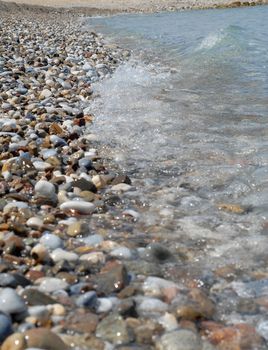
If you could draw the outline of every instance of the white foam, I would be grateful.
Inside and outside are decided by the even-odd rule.
[[[220,32],[216,33],[211,33],[206,36],[199,45],[196,50],[197,51],[206,49],[210,49],[214,47],[221,42],[224,37],[225,37],[224,33]]]

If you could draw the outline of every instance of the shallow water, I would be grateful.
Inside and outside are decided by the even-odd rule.
[[[229,286],[225,292],[223,286],[219,287],[222,291],[219,301],[224,305],[226,320],[255,318],[260,313],[265,314],[262,310],[250,316],[228,311],[228,288],[232,288],[238,297],[240,291],[257,278],[257,271],[263,276],[268,273],[267,265],[268,229],[268,129],[267,125],[268,109],[268,26],[267,21],[268,7],[194,11],[142,15],[124,15],[105,18],[88,19],[88,24],[118,43],[134,51],[131,60],[119,68],[111,78],[96,85],[94,90],[101,95],[94,102],[94,112],[96,116],[95,129],[108,146],[112,156],[125,171],[131,175],[138,189],[140,199],[148,205],[144,211],[142,221],[148,232],[152,232],[167,244],[183,252],[190,269],[198,267],[208,275],[219,268],[231,265],[241,272],[234,275],[233,280],[241,284]],[[254,295],[254,282],[250,287],[250,296]]]

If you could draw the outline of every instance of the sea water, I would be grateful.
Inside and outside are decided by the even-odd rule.
[[[228,289],[234,290],[237,296],[257,297],[259,279],[268,276],[268,26],[268,6],[246,8],[192,11],[150,14],[135,14],[89,19],[86,24],[132,52],[130,60],[118,68],[112,77],[95,85],[95,90],[99,97],[95,99],[93,108],[96,118],[94,129],[108,147],[111,155],[121,168],[132,177],[146,208],[142,217],[145,231],[158,233],[158,239],[168,246],[177,246],[186,257],[184,264],[189,265],[189,269],[198,267],[210,277],[219,268],[230,266],[236,271],[241,271],[240,277],[234,271],[234,278],[230,277],[230,285],[226,286],[226,279],[219,287],[218,301],[226,312],[225,321],[256,319],[265,321],[265,312],[248,314],[234,313],[230,304]],[[263,294],[268,296],[267,287]]]

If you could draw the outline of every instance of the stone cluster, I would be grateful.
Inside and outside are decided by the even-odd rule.
[[[173,281],[165,276],[165,269],[172,263],[173,269],[180,268],[182,260],[161,243],[151,240],[143,233],[133,237],[133,226],[140,220],[144,207],[135,198],[135,188],[130,178],[114,168],[108,170],[108,161],[99,155],[95,136],[90,131],[94,117],[90,112],[93,82],[110,76],[119,64],[128,58],[129,53],[113,45],[108,45],[98,34],[81,29],[78,19],[52,12],[44,15],[32,12],[26,16],[19,13],[0,14],[0,163],[1,167],[0,186],[0,250],[0,339],[2,350],[42,349],[47,350],[87,349],[102,350],[106,349],[137,350],[219,350],[265,349],[264,339],[248,324],[224,325],[217,316],[216,300],[210,297],[205,288],[201,291],[196,280]]]

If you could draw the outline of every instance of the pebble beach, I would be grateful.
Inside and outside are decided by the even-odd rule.
[[[162,243],[153,232],[146,232],[140,219],[147,206],[139,200],[137,184],[133,178],[115,165],[107,152],[102,152],[98,136],[90,130],[95,118],[90,107],[95,96],[93,84],[104,79],[109,79],[118,67],[129,59],[131,52],[106,41],[103,37],[84,26],[81,11],[65,10],[0,3],[0,168],[0,209],[0,342],[2,350],[113,350],[266,350],[267,342],[252,324],[242,323],[230,326],[221,321],[220,308],[217,304],[217,282],[222,279],[230,283],[233,275],[240,273],[230,266],[217,271],[212,284],[201,284],[195,269],[190,274],[183,266],[184,256]],[[240,308],[267,307],[267,299],[259,299],[255,305],[241,304]],[[86,15],[96,15],[96,9],[88,9]],[[114,11],[109,8],[104,14]],[[133,235],[134,230],[141,234]]]

